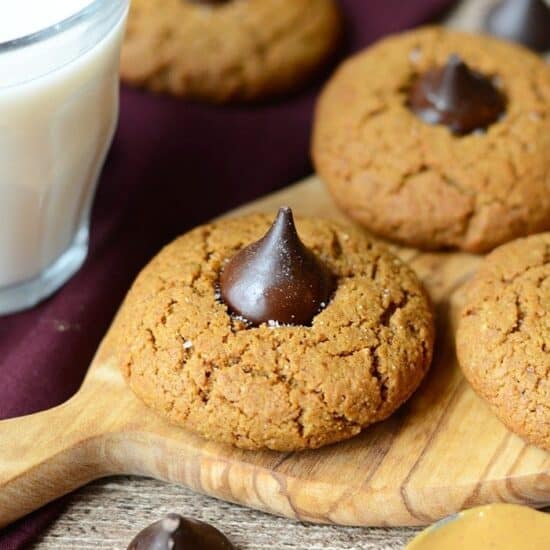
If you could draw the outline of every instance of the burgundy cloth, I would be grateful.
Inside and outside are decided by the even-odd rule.
[[[320,86],[318,82],[301,93],[273,102],[260,105],[219,107],[187,103],[130,89],[122,90],[119,128],[99,185],[93,215],[90,253],[84,267],[62,290],[33,310],[0,319],[0,418],[8,418],[49,408],[69,398],[79,387],[88,365],[119,304],[137,272],[161,246],[177,235],[230,208],[293,182],[311,172],[308,149],[313,105]],[[453,0],[341,0],[347,26],[345,54],[358,50],[385,34],[414,26],[440,15]],[[62,500],[49,505],[0,532],[0,550],[22,548],[61,511]],[[0,449],[9,442],[0,442]]]

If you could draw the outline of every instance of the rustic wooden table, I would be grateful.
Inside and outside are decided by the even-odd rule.
[[[323,549],[390,549],[401,548],[416,534],[416,529],[349,528],[298,523],[240,507],[197,494],[185,488],[152,480],[133,477],[116,477],[93,483],[70,496],[64,513],[42,536],[35,544],[36,549],[125,549],[128,543],[138,530],[171,511],[211,522],[227,534],[239,549],[245,550],[306,548],[310,550]],[[494,0],[463,0],[449,16],[448,24],[462,29],[473,30],[477,29],[483,13]]]

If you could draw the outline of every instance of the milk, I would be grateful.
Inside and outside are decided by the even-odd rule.
[[[118,115],[118,58],[127,9],[127,0],[17,0],[1,7],[0,26],[0,314],[32,305],[58,288],[78,269],[86,256],[88,236],[89,213],[98,176],[113,136]],[[18,43],[16,38],[48,28],[40,39],[25,38]],[[72,16],[74,21],[50,27]]]

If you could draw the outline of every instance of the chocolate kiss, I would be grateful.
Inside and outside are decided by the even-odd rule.
[[[408,104],[412,111],[429,124],[443,124],[449,127],[455,134],[465,134],[477,129],[484,129],[499,118],[505,109],[505,101],[503,96],[495,87],[490,80],[481,74],[470,69],[458,56],[453,54],[449,58],[447,64],[443,67],[432,69],[419,77],[410,89]]]
[[[171,513],[163,519],[152,524],[140,532],[130,543],[127,550],[184,550],[188,549],[205,550],[234,550],[233,544],[219,531],[209,524],[199,521],[185,518],[177,514]]]
[[[542,0],[504,0],[496,5],[489,11],[485,23],[485,27],[488,32],[502,38],[518,42],[532,49],[539,51],[545,51],[550,49],[550,7]]]
[[[301,241],[296,230],[291,209],[283,206],[279,211],[276,219],[264,237],[243,249],[230,259],[224,268],[220,278],[221,297],[232,313],[241,316],[253,325],[274,321],[282,324],[307,325],[329,300],[335,288],[334,278],[331,273]]]

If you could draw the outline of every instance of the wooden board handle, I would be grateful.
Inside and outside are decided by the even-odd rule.
[[[85,409],[87,399],[82,398],[89,392],[81,390],[72,399],[53,409],[22,417],[0,421],[0,528],[49,502],[107,473],[103,471],[101,456],[102,438],[101,434],[102,428],[91,420]]]
[[[131,415],[125,414],[132,407],[145,408],[128,390],[120,372],[103,351],[106,345],[105,340],[96,355],[97,366],[89,371],[80,390],[70,399],[57,407],[31,415],[0,421],[0,528],[95,479],[109,475],[127,473],[127,468],[121,456],[124,447],[121,443],[121,433],[134,427]]]

